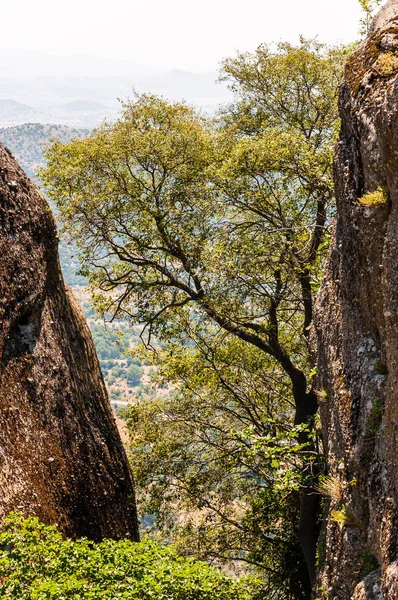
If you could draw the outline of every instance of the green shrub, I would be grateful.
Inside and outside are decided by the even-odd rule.
[[[374,366],[374,370],[376,374],[383,375],[388,375],[388,370],[387,366],[381,359],[377,359],[375,362]]]
[[[256,583],[245,578],[237,582],[204,563],[194,561],[180,557],[173,548],[161,546],[150,540],[136,544],[127,540],[121,541],[105,540],[100,543],[94,543],[84,538],[73,541],[69,539],[64,540],[56,528],[43,525],[35,518],[24,519],[20,514],[12,514],[4,522],[0,536],[0,596],[2,600],[159,600],[249,600],[255,590]]]
[[[338,524],[338,525],[341,530],[345,527],[356,527],[362,531],[366,531],[366,527],[362,521],[356,517],[351,507],[348,505],[343,504],[341,510],[331,510],[331,520]]]
[[[133,386],[138,386],[140,382],[143,372],[141,368],[137,365],[133,364],[127,369],[126,374],[128,384],[132,385]]]
[[[383,187],[379,186],[374,192],[367,193],[357,200],[363,206],[372,206],[383,205],[387,204],[388,200],[388,191]]]
[[[383,402],[375,398],[368,418],[367,424],[368,432],[369,433],[374,436],[376,435],[381,424],[384,410],[384,406]]]
[[[361,553],[361,576],[366,577],[372,572],[379,568],[379,564],[375,556],[366,550]]]

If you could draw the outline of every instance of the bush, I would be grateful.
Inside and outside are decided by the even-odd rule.
[[[126,540],[122,541],[105,540],[100,543],[94,543],[84,538],[73,541],[69,539],[64,540],[56,528],[43,525],[35,518],[24,519],[20,514],[12,514],[5,520],[0,537],[0,597],[4,600],[120,600],[250,600],[256,584],[248,579],[236,581],[204,563],[194,561],[180,557],[173,548],[160,546],[152,541],[134,543]]]
[[[125,369],[118,365],[117,365],[115,366],[114,366],[111,372],[113,377],[116,378],[124,378],[126,374]]]
[[[143,372],[141,368],[137,365],[133,364],[126,370],[127,381],[129,385],[135,386],[139,385]]]
[[[361,206],[373,206],[386,205],[388,201],[388,192],[384,187],[379,186],[374,192],[369,192],[364,195],[358,200]]]

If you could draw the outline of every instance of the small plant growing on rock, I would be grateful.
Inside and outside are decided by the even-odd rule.
[[[376,374],[382,375],[386,375],[388,374],[388,370],[386,365],[381,359],[377,359],[375,362],[374,366],[374,370]]]
[[[330,390],[326,389],[319,389],[321,390],[317,390],[316,393],[318,401],[323,402],[325,402],[330,399]]]
[[[361,573],[362,577],[366,577],[372,572],[379,568],[379,564],[375,556],[366,550],[361,553]]]
[[[390,52],[383,52],[379,57],[376,64],[376,68],[379,75],[383,77],[388,77],[397,73],[398,69],[398,57],[394,53]]]
[[[367,423],[367,428],[370,434],[375,435],[380,427],[382,419],[384,407],[383,403],[379,399],[375,399],[370,412]]]
[[[363,195],[358,201],[361,206],[378,206],[387,204],[388,200],[388,196],[387,189],[383,187],[379,186],[374,192],[369,192]]]
[[[342,501],[344,495],[345,487],[344,483],[340,481],[337,477],[329,476],[325,476],[320,479],[319,484],[315,486],[315,489],[322,495],[330,498],[336,502]]]
[[[316,589],[317,597],[316,596],[315,600],[324,600],[328,598],[328,593],[325,584],[320,584],[317,590]]]
[[[355,516],[350,506],[344,504],[340,510],[333,510],[331,513],[331,517],[332,521],[336,522],[341,530],[345,527],[357,527],[362,531],[366,531],[366,528],[362,521]]]

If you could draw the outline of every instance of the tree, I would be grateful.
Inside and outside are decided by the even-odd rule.
[[[308,463],[317,456],[297,443],[298,430],[291,426],[291,407],[289,386],[284,383],[277,365],[271,365],[264,353],[221,332],[217,335],[195,333],[190,344],[183,347],[175,341],[159,352],[154,360],[162,366],[157,375],[157,384],[170,383],[172,390],[168,397],[153,397],[130,408],[126,417],[131,440],[130,456],[138,490],[140,510],[144,514],[155,515],[156,519],[150,533],[164,542],[172,541],[182,553],[212,562],[259,569],[264,579],[265,597],[306,599],[310,592],[306,575],[306,568],[297,538],[296,524],[298,520],[297,499],[303,459]]]
[[[137,323],[145,323],[149,345],[153,332],[162,340],[179,340],[182,345],[201,338],[203,332],[230,337],[261,354],[268,369],[278,368],[283,386],[289,385],[296,426],[309,423],[317,412],[317,397],[310,384],[307,339],[312,316],[313,295],[324,253],[325,231],[333,195],[331,156],[338,124],[336,96],[345,51],[302,40],[298,47],[280,43],[275,49],[262,45],[254,55],[242,54],[224,63],[223,74],[237,94],[237,101],[222,113],[218,122],[210,122],[183,103],[171,103],[147,94],[123,105],[124,111],[120,121],[105,125],[86,139],[63,145],[56,141],[47,152],[48,165],[41,175],[50,196],[58,202],[65,229],[79,246],[83,270],[94,290],[97,308],[116,317],[123,314]],[[310,575],[314,576],[316,535],[316,495],[304,492],[301,499],[300,538]],[[299,443],[309,444],[308,434],[302,428]]]
[[[358,0],[361,7],[364,13],[364,16],[361,20],[360,25],[361,25],[360,30],[360,34],[365,35],[369,32],[369,28],[373,17],[376,11],[382,2],[384,0]]]
[[[130,385],[134,386],[139,385],[142,375],[142,370],[140,366],[133,364],[132,365],[128,367],[126,371],[127,381]]]

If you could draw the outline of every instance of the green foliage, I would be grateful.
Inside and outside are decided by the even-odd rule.
[[[352,509],[349,505],[343,504],[341,509],[331,511],[331,520],[338,524],[339,528],[342,529],[345,527],[354,527],[358,528],[363,531],[366,531],[366,527],[355,515]]]
[[[276,337],[275,310],[286,325],[284,336],[288,341],[297,330],[300,307],[306,308],[305,329],[311,318],[311,280],[318,269],[328,208],[333,196],[331,160],[337,123],[336,94],[343,54],[303,40],[299,48],[282,44],[275,53],[268,49],[261,54],[261,71],[246,54],[230,61],[224,66],[227,79],[234,78],[233,88],[243,98],[215,127],[186,106],[143,95],[124,105],[123,117],[83,140],[64,145],[56,142],[47,153],[48,167],[41,174],[51,197],[57,200],[66,231],[77,240],[84,271],[97,291],[96,304],[99,311],[115,313],[147,324],[162,338],[176,335],[186,327],[188,317],[207,320],[259,345],[291,369]],[[255,90],[246,91],[258,71],[264,74]],[[295,355],[305,351],[296,337]]]
[[[374,555],[369,552],[365,550],[361,554],[361,576],[364,578],[368,576],[372,572],[378,569],[380,565],[379,565],[378,561]]]
[[[131,366],[127,368],[126,373],[127,382],[131,385],[135,386],[139,384],[143,373],[141,368],[137,365],[132,364]]]
[[[171,546],[166,548],[150,541],[140,543],[106,540],[96,544],[86,539],[64,540],[56,528],[43,525],[35,517],[24,520],[20,514],[12,514],[4,523],[0,536],[0,595],[3,600],[73,600],[121,599],[153,600],[250,600],[257,587],[255,582],[245,579],[237,582],[205,564],[181,558]]]
[[[372,206],[385,205],[388,201],[388,194],[385,188],[379,186],[376,191],[367,193],[361,197],[358,201],[362,206]]]
[[[297,541],[299,485],[311,486],[318,470],[313,466],[319,457],[319,439],[307,427],[316,409],[316,398],[310,383],[312,374],[307,339],[312,316],[314,291],[318,288],[327,249],[327,228],[333,214],[332,153],[338,128],[337,91],[346,51],[303,39],[297,47],[287,44],[260,47],[254,54],[241,54],[224,62],[222,75],[236,94],[235,102],[211,122],[186,105],[143,94],[123,104],[123,115],[114,123],[108,123],[85,139],[64,145],[56,142],[47,150],[48,167],[40,173],[50,196],[58,203],[64,232],[78,244],[83,273],[88,277],[98,312],[144,324],[149,348],[154,334],[162,344],[154,349],[153,362],[159,366],[159,383],[172,387],[172,394],[148,399],[130,410],[131,454],[142,495],[141,502],[155,518],[162,535],[194,555],[221,561],[246,561],[262,569],[272,590],[282,598],[305,598],[310,594]],[[297,415],[298,428],[292,425],[297,406],[307,407]]]
[[[141,345],[141,341],[139,337],[139,331],[130,327],[125,323],[118,323],[115,329],[108,324],[91,323],[91,331],[96,348],[104,378],[110,389],[110,395],[112,400],[122,400],[121,390],[113,386],[122,386],[126,391],[126,386],[131,388],[139,385],[144,373],[141,367],[141,361],[133,354],[137,348]]]
[[[368,33],[371,22],[374,15],[376,11],[383,1],[384,0],[358,0],[361,7],[364,13],[364,17],[361,19],[360,26],[360,33],[365,36]]]
[[[279,385],[279,395],[275,395],[278,370],[271,372],[263,353],[232,338],[223,341],[221,336],[212,340],[205,338],[201,350],[170,344],[156,356],[161,368],[156,375],[156,384],[169,383],[174,391],[161,399],[155,395],[133,406],[125,413],[131,441],[130,456],[137,485],[140,513],[154,515],[156,520],[145,534],[173,542],[181,552],[209,560],[217,558],[224,563],[240,562],[260,569],[270,589],[278,589],[281,599],[288,590],[295,589],[296,598],[305,598],[305,585],[297,581],[305,569],[300,552],[295,524],[298,519],[297,493],[303,480],[301,469],[303,461],[315,460],[316,456],[306,446],[296,443],[302,427],[292,428],[289,402],[283,402],[283,393],[288,394],[288,386]]]
[[[383,402],[377,399],[374,399],[370,413],[367,422],[367,427],[368,431],[372,436],[376,435],[379,428],[381,424],[384,411],[384,406]]]
[[[140,341],[136,331],[125,326],[121,325],[114,329],[107,325],[103,324],[93,323],[90,328],[97,351],[101,361],[101,365],[109,369],[115,368],[120,369],[120,363],[122,362],[124,366],[129,366],[133,364],[140,365],[140,361],[132,356],[130,352],[132,348],[138,346]],[[122,372],[118,370],[118,376],[121,376]]]
[[[380,359],[378,359],[375,361],[374,368],[375,373],[379,374],[380,375],[388,375],[388,370],[387,365]]]
[[[314,156],[318,162],[325,149],[324,143],[329,146],[330,136],[336,134],[337,118],[336,98],[337,94],[336,85],[339,81],[347,54],[347,49],[343,47],[327,47],[316,41],[302,38],[297,46],[282,41],[275,46],[264,44],[259,46],[254,53],[240,53],[235,57],[224,60],[222,66],[221,79],[230,82],[231,89],[236,93],[238,101],[226,115],[227,122],[238,124],[240,129],[250,134],[263,129],[274,128],[288,132],[301,133],[308,142],[312,138],[316,145]],[[326,178],[330,167],[327,161],[325,174]],[[322,183],[328,183],[327,177]],[[319,163],[313,166],[318,169]]]

